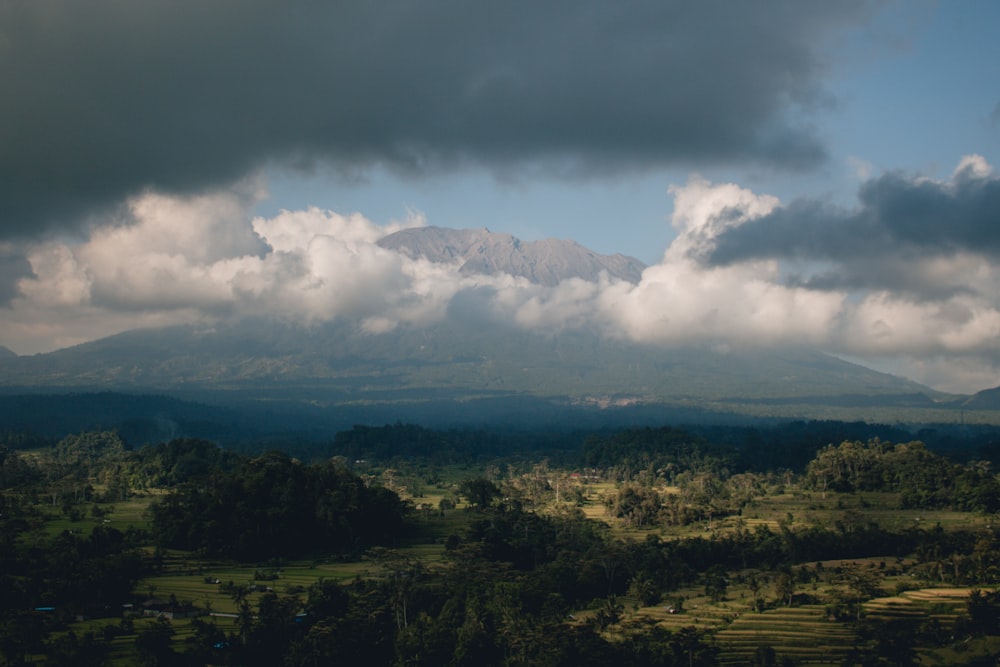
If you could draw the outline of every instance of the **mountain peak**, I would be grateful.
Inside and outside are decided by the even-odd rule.
[[[525,242],[509,234],[492,232],[488,228],[458,230],[429,226],[406,229],[389,235],[378,241],[378,245],[413,258],[423,258],[433,262],[460,263],[460,271],[465,274],[481,274],[492,275],[503,273],[524,278],[543,285],[552,286],[572,277],[595,282],[602,271],[616,279],[634,283],[639,281],[645,265],[637,259],[619,254],[603,255],[592,251],[571,240],[549,239]]]

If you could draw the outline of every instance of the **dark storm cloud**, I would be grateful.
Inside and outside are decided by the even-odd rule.
[[[349,173],[376,164],[414,173],[471,163],[500,170],[533,162],[572,174],[601,174],[658,165],[739,161],[793,168],[814,165],[825,151],[810,129],[808,114],[827,101],[819,83],[824,69],[819,49],[829,36],[861,19],[864,3],[736,2],[600,2],[516,0],[489,3],[464,0],[315,2],[288,0],[7,0],[0,7],[0,211],[4,236],[30,235],[94,212],[144,188],[186,193],[227,183],[269,163],[330,164]]]
[[[865,183],[859,190],[859,206],[849,210],[820,201],[801,200],[723,232],[701,258],[706,263],[724,265],[746,260],[770,258],[830,262],[836,266],[835,270],[795,282],[817,288],[855,288],[876,287],[913,292],[940,299],[963,289],[960,285],[947,285],[919,275],[919,261],[967,253],[1000,260],[1000,180],[977,171],[973,162],[957,172],[949,182],[909,177],[899,173],[889,173]]]
[[[15,297],[20,296],[18,283],[22,278],[35,277],[30,265],[19,250],[0,246],[0,306],[8,306]]]

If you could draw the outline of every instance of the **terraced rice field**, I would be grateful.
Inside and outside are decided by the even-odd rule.
[[[268,581],[254,581],[255,568],[250,566],[196,560],[181,554],[165,557],[162,573],[141,581],[135,588],[137,594],[166,599],[173,595],[179,602],[188,602],[200,608],[220,613],[236,613],[237,607],[231,596],[221,590],[219,585],[229,582],[244,586],[257,585],[246,598],[255,609],[259,598],[269,587],[279,594],[304,590],[321,578],[333,580],[345,580],[367,575],[373,567],[371,563],[365,562],[340,563],[336,562],[323,563],[297,562],[281,566],[278,579]]]
[[[851,625],[827,620],[823,607],[817,605],[776,609],[758,613],[742,614],[727,627],[715,633],[715,643],[720,649],[720,664],[727,665],[746,664],[760,646],[771,646],[779,657],[788,657],[801,664],[839,665],[855,643],[854,632]]]
[[[937,588],[906,591],[897,596],[876,598],[863,604],[866,618],[885,620],[924,618],[935,619],[943,625],[951,624],[965,611],[971,588]]]
[[[633,625],[637,630],[652,621],[672,631],[691,626],[712,633],[714,643],[720,649],[719,662],[723,665],[746,665],[759,647],[773,647],[778,658],[790,658],[798,664],[819,665],[840,665],[858,642],[853,623],[828,620],[825,606],[818,604],[775,608],[759,613],[753,611],[744,603],[734,600],[714,604],[705,597],[690,594],[683,613],[669,614],[664,605],[638,609],[623,622],[623,629]],[[970,588],[930,588],[903,592],[899,595],[874,599],[863,604],[865,618],[879,620],[916,619],[935,619],[944,627],[949,627],[964,611]],[[625,609],[631,608],[631,600],[622,599]],[[928,664],[939,664],[932,660]]]

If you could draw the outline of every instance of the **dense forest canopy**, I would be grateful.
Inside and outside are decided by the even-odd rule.
[[[378,543],[388,543],[401,532],[405,506],[394,492],[378,486],[367,487],[360,478],[338,463],[305,465],[278,451],[249,459],[231,470],[216,472],[197,482],[187,482],[176,487],[166,498],[152,506],[151,528],[160,544],[170,547],[203,551],[209,555],[261,561],[271,557],[300,557],[307,554],[355,551]]]
[[[932,453],[920,442],[891,444],[876,439],[865,443],[855,441],[825,446],[808,465],[806,477],[808,485],[818,490],[855,491],[885,491],[902,493],[902,507],[947,508],[975,511],[994,512],[1000,510],[1000,485],[990,470],[990,463],[986,461],[972,461],[965,465],[958,465],[939,455]]]

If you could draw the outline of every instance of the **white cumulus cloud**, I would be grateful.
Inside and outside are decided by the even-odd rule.
[[[376,245],[380,238],[399,229],[426,224],[419,215],[381,226],[356,213],[348,215],[312,208],[262,218],[251,215],[260,188],[173,197],[150,192],[131,200],[126,217],[95,226],[85,240],[36,243],[26,255],[33,275],[23,277],[0,325],[0,341],[21,353],[44,351],[137,327],[204,321],[227,317],[261,316],[308,323],[346,317],[373,334],[405,324],[420,326],[455,316],[473,317],[549,331],[572,327],[588,328],[605,336],[663,345],[704,344],[725,347],[805,344],[891,368],[943,388],[971,390],[999,383],[993,371],[1000,359],[1000,281],[988,258],[964,248],[912,258],[912,277],[898,258],[884,266],[900,282],[925,281],[919,290],[855,287],[846,282],[823,283],[822,271],[849,270],[851,257],[805,258],[756,251],[723,263],[711,261],[719,243],[788,213],[779,199],[729,183],[713,183],[695,175],[685,184],[670,187],[676,236],[658,264],[646,268],[638,285],[603,277],[593,283],[575,278],[549,288],[510,276],[463,275],[457,266],[413,259]],[[981,157],[969,156],[955,170],[956,183],[992,179],[992,168]],[[805,276],[789,280],[790,265]],[[929,288],[933,284],[948,284],[938,294]],[[902,184],[894,192],[922,186]]]

